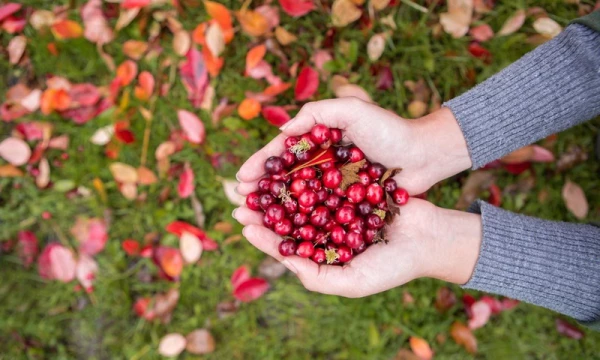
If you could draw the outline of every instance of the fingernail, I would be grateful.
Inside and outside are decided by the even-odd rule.
[[[239,171],[235,176],[238,182],[241,182],[239,175]]]
[[[237,217],[236,219],[235,214],[237,210],[237,208],[235,208],[232,212],[231,216],[235,219],[237,220]]]
[[[290,120],[282,126],[280,128],[281,131],[283,131],[291,125],[291,123],[296,119],[294,118]]]
[[[294,265],[288,260],[287,259],[283,259],[281,262],[286,268],[295,274],[299,273],[298,272],[298,271]]]
[[[238,187],[240,186],[236,186],[234,189],[234,192],[239,195],[240,195],[239,190],[238,192]]]

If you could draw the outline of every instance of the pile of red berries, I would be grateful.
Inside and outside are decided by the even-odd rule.
[[[383,227],[397,211],[397,206],[407,203],[409,196],[406,190],[398,187],[392,176],[400,170],[386,168],[378,163],[370,163],[357,146],[342,144],[342,132],[338,129],[332,129],[320,124],[313,127],[310,132],[301,136],[288,137],[285,141],[286,151],[280,156],[272,156],[265,161],[264,167],[267,175],[258,182],[258,190],[247,196],[246,203],[250,209],[264,212],[263,224],[285,239],[279,245],[279,252],[285,256],[295,255],[312,259],[315,263],[342,264],[349,262],[354,256],[363,252],[369,245],[385,240]]]

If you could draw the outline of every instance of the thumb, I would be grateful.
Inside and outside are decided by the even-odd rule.
[[[290,121],[280,128],[283,133],[288,136],[300,135],[309,132],[315,124],[322,124],[330,128],[338,128],[342,130],[348,130],[351,125],[360,118],[361,114],[365,112],[360,109],[366,106],[370,106],[369,104],[357,98],[349,97],[348,98],[332,99],[318,101],[305,104],[295,118]]]

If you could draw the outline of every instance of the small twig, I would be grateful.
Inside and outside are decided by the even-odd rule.
[[[419,11],[424,13],[428,13],[428,9],[424,7],[409,0],[403,0],[402,2]]]

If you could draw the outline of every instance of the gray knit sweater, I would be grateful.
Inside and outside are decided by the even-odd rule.
[[[444,104],[454,113],[465,137],[474,170],[523,146],[588,120],[600,114],[600,33],[580,24],[574,24],[567,27],[559,36],[540,46],[497,74],[466,93]],[[483,241],[474,274],[465,287],[499,294],[542,306],[570,316],[596,329],[600,329],[600,228],[588,225],[547,221],[512,213],[479,201],[470,209],[482,215],[483,229]]]

